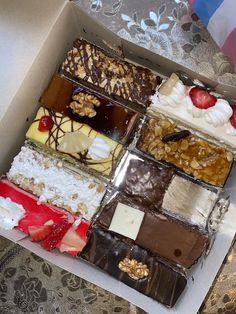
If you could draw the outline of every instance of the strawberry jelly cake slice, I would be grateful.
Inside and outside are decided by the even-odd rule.
[[[90,223],[84,220],[76,220],[77,217],[64,210],[51,205],[40,203],[38,198],[19,188],[5,179],[1,179],[0,182],[0,216],[1,222],[7,221],[9,226],[9,220],[14,222],[12,228],[15,226],[21,231],[30,235],[31,239],[36,242],[43,241],[41,244],[43,248],[49,251],[57,247],[59,248],[61,252],[67,252],[73,255],[77,255],[81,251],[87,240],[86,234]],[[21,216],[18,215],[18,209],[21,209]]]
[[[173,74],[158,87],[157,87],[155,95],[151,97],[151,104],[148,110],[151,114],[155,115],[155,113],[162,113],[176,119],[184,124],[205,134],[215,140],[225,144],[236,152],[236,111],[235,106],[231,106],[228,101],[211,92],[202,86],[186,86],[174,72]]]

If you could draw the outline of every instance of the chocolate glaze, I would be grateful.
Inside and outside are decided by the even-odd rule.
[[[134,112],[118,105],[106,98],[80,85],[76,85],[64,79],[58,75],[54,75],[47,88],[41,97],[40,100],[44,107],[62,113],[75,121],[86,124],[99,132],[101,132],[113,139],[122,143],[126,141],[134,124],[138,117],[138,114]],[[87,95],[95,96],[100,102],[100,106],[95,108],[97,114],[93,117],[82,117],[74,112],[68,105],[73,101],[72,96],[81,92]]]
[[[143,208],[142,205],[126,196],[118,192],[104,208],[95,222],[96,224],[108,229],[112,220],[118,202],[119,202],[146,212],[137,237],[135,243],[145,249],[150,250],[152,254],[159,256],[183,267],[188,268],[194,264],[202,254],[209,242],[208,236],[197,229],[190,226],[170,217],[170,216],[150,212],[147,208]]]
[[[173,168],[160,168],[155,164],[147,161],[137,160],[132,159],[130,162],[125,176],[123,181],[120,186],[120,188],[124,193],[143,206],[148,206],[152,210],[158,210],[162,203],[165,191],[166,191],[174,173]]]
[[[176,302],[186,286],[187,281],[184,275],[172,269],[158,260],[158,259],[150,255],[147,251],[142,249],[138,246],[123,241],[116,236],[100,228],[95,227],[91,232],[89,239],[80,256],[84,259],[94,264],[122,282],[142,293],[158,301],[167,306],[172,307]],[[147,265],[149,271],[149,275],[142,279],[136,280],[131,278],[124,272],[120,270],[118,266],[119,262],[125,258],[134,259]]]
[[[109,56],[107,52],[86,41],[78,38],[74,43],[72,49],[67,54],[67,56],[60,69],[66,74],[75,79],[86,82],[88,84],[98,87],[102,92],[113,96],[117,96],[124,100],[138,104],[145,108],[150,104],[149,97],[154,94],[157,84],[160,83],[160,78],[155,75],[149,70],[132,64],[120,59]]]

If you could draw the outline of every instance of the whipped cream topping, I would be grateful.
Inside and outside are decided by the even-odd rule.
[[[236,136],[236,130],[232,125],[230,121],[226,123],[225,126],[226,134],[233,136]]]
[[[104,139],[98,137],[96,138],[95,138],[93,142],[88,151],[89,156],[94,160],[99,160],[108,158],[112,149],[107,143]]]
[[[5,198],[1,196],[0,197],[0,224],[1,228],[8,230],[13,229],[23,217],[25,213],[25,210],[22,205],[18,204],[14,202],[9,198]]]
[[[214,106],[207,109],[200,109],[194,106],[190,97],[186,96],[185,100],[186,106],[187,111],[195,118],[204,117],[205,121],[215,127],[221,126],[228,122],[233,113],[233,111],[231,107],[227,101],[219,98]]]
[[[169,105],[167,106],[175,107],[179,105],[184,99],[186,97],[185,92],[185,87],[181,80],[179,80],[175,85],[172,90],[171,93],[167,96],[160,93],[157,95],[152,96],[152,98],[156,97],[157,98],[152,100],[155,101],[159,96],[159,101],[164,105]]]
[[[7,175],[8,179],[18,185],[23,189],[27,190],[38,196],[40,202],[49,202],[56,206],[66,209],[70,211],[83,214],[85,218],[89,220],[93,215],[97,209],[105,192],[105,188],[103,184],[96,183],[93,179],[77,174],[71,172],[62,166],[61,162],[56,159],[45,156],[27,147],[22,147],[21,152],[15,157],[10,170]]]

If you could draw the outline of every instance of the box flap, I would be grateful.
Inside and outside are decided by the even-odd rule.
[[[0,56],[0,88],[1,92],[0,119],[1,119],[31,66],[57,18],[67,1],[65,0],[52,0],[48,1],[34,0],[35,1],[27,0],[12,0],[10,1],[0,0]]]

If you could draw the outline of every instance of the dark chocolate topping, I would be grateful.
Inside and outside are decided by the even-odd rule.
[[[150,162],[139,160],[134,160],[133,158],[130,162],[124,179],[120,186],[120,190],[121,190],[139,204],[145,206],[149,206],[149,209],[154,210],[158,210],[162,203],[163,198],[166,190],[171,180],[174,173],[173,168],[160,168],[155,164]]]
[[[78,79],[94,85],[100,88],[104,92],[109,95],[119,96],[121,98],[125,100],[139,104],[146,108],[150,102],[149,97],[155,92],[155,88],[161,79],[155,75],[149,70],[132,64],[120,59],[109,56],[105,51],[82,39],[77,39],[74,43],[73,47],[67,54],[67,56],[61,67],[62,71],[66,72],[75,79]]]
[[[162,137],[162,141],[166,143],[170,141],[178,141],[187,137],[190,135],[190,131],[186,130],[182,130],[180,131],[167,134],[166,135]]]
[[[134,123],[138,119],[138,114],[131,110],[127,109],[92,91],[80,85],[75,85],[68,81],[57,75],[54,75],[46,90],[41,97],[40,101],[43,105],[45,107],[61,113],[69,117],[76,122],[83,123],[88,125],[99,132],[103,133],[116,141],[125,142],[132,128]],[[91,96],[97,99],[100,105],[94,108],[96,112],[95,116],[91,117],[86,116],[82,116],[76,113],[70,108],[70,104],[74,101],[72,97],[81,93],[87,96]],[[86,99],[84,103],[86,104]]]
[[[124,195],[117,193],[115,197],[104,207],[101,213],[94,223],[108,229],[111,223],[118,202],[127,205],[145,212],[144,218],[137,236],[135,243],[145,249],[150,250],[154,254],[166,259],[175,264],[181,265],[182,267],[189,268],[195,263],[202,254],[206,247],[209,241],[208,236],[197,229],[183,223],[166,215],[154,213],[151,213],[146,207],[146,209],[136,202]]]
[[[158,259],[150,255],[147,251],[140,248],[139,246],[130,244],[123,241],[119,238],[108,232],[102,229],[95,227],[91,232],[89,239],[80,256],[84,259],[94,264],[122,282],[142,293],[158,301],[167,306],[171,307],[174,305],[186,286],[187,281],[183,274],[172,269],[158,260]],[[137,280],[133,279],[125,272],[119,268],[118,264],[126,258],[133,259],[146,265],[149,270],[148,276]]]

